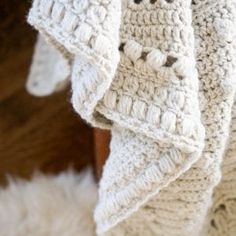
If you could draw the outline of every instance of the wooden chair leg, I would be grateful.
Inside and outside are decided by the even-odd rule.
[[[101,177],[102,173],[103,166],[109,154],[110,133],[110,131],[104,130],[103,130],[95,128],[94,131],[94,144],[95,156],[95,174],[98,180]]]

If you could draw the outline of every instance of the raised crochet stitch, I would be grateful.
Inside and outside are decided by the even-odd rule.
[[[221,187],[216,188],[213,196],[214,187],[219,183],[221,175],[221,164],[228,136],[233,100],[235,92],[236,64],[236,27],[236,10],[234,1],[212,0],[73,0],[35,0],[29,14],[28,21],[45,36],[46,40],[54,45],[71,65],[72,95],[73,108],[88,122],[95,126],[112,130],[112,138],[109,158],[105,165],[99,189],[99,199],[95,212],[95,218],[98,234],[115,235],[166,235],[170,236],[199,235],[222,235],[221,232],[233,233],[233,227],[221,226],[223,220],[214,209],[220,208],[220,212],[228,212],[229,207],[220,207],[225,199],[218,202],[217,197],[222,195]],[[207,216],[213,198],[215,203]],[[231,221],[233,217],[227,217]]]
[[[121,57],[115,78],[109,90],[105,93],[103,101],[99,102],[96,110],[120,126],[113,125],[111,152],[109,159],[106,163],[100,185],[100,198],[95,214],[98,232],[108,229],[127,217],[186,170],[199,158],[203,147],[204,131],[200,121],[200,110],[198,100],[198,82],[197,71],[195,67],[193,30],[191,24],[192,20],[191,16],[190,1],[176,1],[171,5],[165,1],[158,1],[154,3],[146,3],[142,2],[138,5],[132,1],[123,1],[122,20],[120,31],[121,42],[120,47]],[[175,14],[178,8],[179,14]]]

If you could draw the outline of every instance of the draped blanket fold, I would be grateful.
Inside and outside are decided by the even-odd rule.
[[[220,179],[220,166],[227,139],[230,116],[235,90],[235,21],[236,15],[234,1],[221,1],[159,0],[155,1],[107,0],[35,0],[29,13],[28,20],[44,37],[46,41],[53,45],[61,54],[52,60],[51,65],[59,76],[59,82],[71,72],[72,94],[72,104],[76,111],[89,123],[97,127],[111,129],[112,137],[110,148],[110,155],[105,165],[99,189],[99,198],[94,216],[98,234],[121,235],[198,235],[210,205],[213,189]],[[56,85],[55,75],[49,72],[46,76],[54,78],[52,85]],[[64,61],[64,66],[56,67],[53,63],[58,64],[58,60]],[[36,66],[34,62],[31,71],[31,82]]]

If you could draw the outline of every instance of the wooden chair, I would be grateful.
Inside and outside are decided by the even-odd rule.
[[[98,180],[101,177],[102,173],[103,166],[109,154],[110,133],[110,132],[106,130],[97,129],[94,129],[94,156],[95,160],[94,162],[95,174]]]

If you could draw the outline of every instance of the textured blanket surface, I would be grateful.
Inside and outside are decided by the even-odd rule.
[[[105,165],[99,188],[99,196],[94,215],[97,234],[118,235],[166,235],[170,236],[199,235],[235,235],[230,217],[223,219],[219,216],[229,211],[227,204],[221,202],[228,201],[220,181],[223,172],[222,181],[228,181],[227,170],[229,157],[223,158],[227,143],[235,93],[236,67],[236,5],[234,0],[82,0],[35,0],[29,13],[28,22],[38,30],[45,40],[54,47],[53,52],[42,50],[42,46],[37,47],[29,82],[35,77],[42,81],[49,80],[47,90],[35,90],[42,94],[51,92],[70,74],[72,86],[72,103],[74,108],[87,122],[97,127],[111,129],[112,137],[110,148],[110,155]],[[55,56],[43,59],[40,67],[37,58],[46,53]],[[41,68],[38,77],[36,69]],[[230,181],[235,177],[231,176]]]

